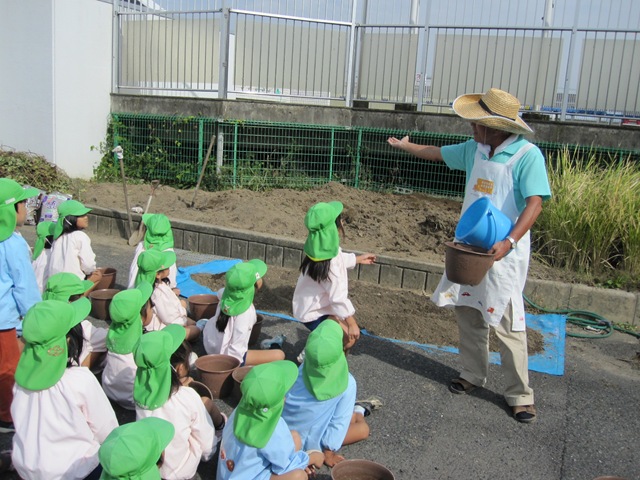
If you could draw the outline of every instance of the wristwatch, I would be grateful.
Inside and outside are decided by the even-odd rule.
[[[511,236],[507,236],[506,239],[507,240],[509,241],[511,245],[510,249],[512,250],[516,249],[517,245],[517,241],[512,237]]]

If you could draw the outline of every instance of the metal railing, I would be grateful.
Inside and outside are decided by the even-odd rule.
[[[115,92],[263,100],[352,107],[355,100],[383,108],[392,104],[406,104],[419,111],[449,112],[450,103],[461,93],[485,91],[492,86],[510,91],[520,99],[524,109],[564,119],[593,120],[610,123],[639,123],[640,109],[640,8],[629,0],[588,0],[594,15],[571,11],[570,0],[534,0],[527,2],[512,0],[479,0],[472,2],[450,1],[459,18],[451,18],[438,2],[411,0],[396,1],[392,12],[389,2],[378,2],[373,12],[367,0],[335,0],[334,11],[324,2],[325,11],[305,9],[299,5],[310,2],[266,1],[258,3],[264,11],[241,8],[249,2],[213,0],[158,0],[151,6],[135,8],[116,0],[114,20]],[[485,7],[506,12],[505,18],[497,17],[493,25],[479,13]],[[407,10],[403,22],[389,23],[398,17],[396,10]],[[539,19],[542,14],[543,24],[527,18]]]

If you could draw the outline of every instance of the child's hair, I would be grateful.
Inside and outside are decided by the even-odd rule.
[[[54,238],[53,240],[53,235],[49,235],[45,237],[45,240],[44,249],[51,249]]]
[[[14,203],[14,207],[17,214],[19,207],[19,205],[23,203],[24,204],[26,205],[26,199],[19,202]]]
[[[170,359],[171,369],[171,390],[170,395],[176,393],[182,384],[177,372],[177,366],[184,365],[189,371],[189,361],[192,349],[188,342],[185,340],[172,355]]]
[[[319,283],[328,280],[329,278],[330,265],[331,259],[318,261],[311,260],[307,255],[303,259],[299,270],[303,275],[307,275],[315,281]],[[344,238],[345,234],[342,219],[342,212],[335,218],[335,223],[338,230]]]
[[[68,215],[64,217],[63,224],[63,229],[62,234],[67,234],[76,231],[80,230],[77,225],[77,221],[80,217],[73,215]]]
[[[84,342],[82,326],[81,324],[77,324],[69,330],[67,336],[68,354],[67,367],[76,366],[80,366],[80,355],[82,351]]]
[[[230,316],[226,314],[221,311],[216,322],[216,328],[217,328],[219,332],[224,332],[227,326]]]

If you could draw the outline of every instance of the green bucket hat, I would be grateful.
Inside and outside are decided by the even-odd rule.
[[[116,294],[113,298],[109,306],[110,317],[112,322],[108,331],[106,339],[106,344],[109,351],[120,354],[125,354],[132,353],[137,343],[141,337],[143,328],[140,311],[149,299],[153,291],[152,286],[146,282],[142,282],[133,289],[125,290]]]
[[[322,202],[318,203],[311,207],[307,213],[304,220],[305,225],[309,232],[304,245],[304,252],[312,261],[320,261],[332,259],[338,255],[340,239],[338,229],[335,223],[336,218],[339,216],[343,209],[343,204],[337,201],[327,202]]]
[[[148,417],[115,428],[107,437],[101,446],[98,453],[99,461],[103,468],[101,479],[159,480],[161,478],[157,464],[164,450],[174,437],[175,429],[171,423],[161,418]]]
[[[161,250],[165,250],[174,247],[174,239],[170,221],[166,215],[162,214],[144,214],[142,217],[142,221],[146,228],[144,239],[144,248],[147,250],[154,248]]]
[[[259,279],[263,278],[267,271],[267,265],[262,261],[257,259],[253,259],[246,262],[238,263],[231,267],[225,275],[225,288],[220,303],[220,307],[222,312],[230,316],[236,316],[248,310],[253,301],[255,293],[254,285]]]
[[[332,320],[324,320],[309,336],[305,348],[305,358],[302,367],[302,374],[305,385],[315,398],[322,401],[337,397],[346,390],[348,383],[348,364],[343,349],[343,331],[340,325]]]
[[[37,224],[36,230],[37,238],[34,247],[33,253],[32,260],[36,260],[40,255],[44,249],[46,242],[46,238],[53,235],[56,224],[55,222],[47,221],[43,221]]]
[[[16,227],[16,213],[14,205],[24,200],[37,196],[40,192],[38,189],[31,187],[25,189],[20,184],[9,178],[0,178],[0,241],[4,241],[12,235]]]
[[[34,305],[27,313],[23,321],[23,337],[26,344],[19,360],[15,373],[15,380],[17,384],[27,389],[36,391],[48,389],[57,383],[63,375],[66,368],[68,359],[67,334],[69,330],[87,317],[91,309],[91,304],[88,299],[84,298],[72,303],[55,300],[44,300]]]
[[[67,200],[58,205],[58,218],[56,226],[54,230],[54,239],[56,239],[62,234],[64,221],[69,214],[77,217],[81,217],[89,213],[92,209],[86,207],[80,202],[76,200]]]
[[[172,355],[182,343],[186,336],[186,330],[182,325],[172,324],[160,330],[143,335],[134,351],[134,360],[137,366],[134,388],[134,399],[138,407],[148,410],[154,410],[162,406],[169,398],[171,391],[171,365],[170,360]]]
[[[94,283],[88,280],[81,280],[77,275],[66,272],[60,272],[49,277],[46,284],[45,290],[42,296],[42,300],[56,300],[68,302],[70,297],[74,295],[83,294],[93,287]]]
[[[293,362],[286,360],[281,360],[255,366],[247,374],[241,384],[242,397],[236,409],[234,424],[234,434],[239,440],[248,445],[257,448],[265,447],[272,435],[281,416],[284,406],[285,395],[295,383],[299,370]]]
[[[176,263],[176,254],[172,251],[164,251],[154,248],[150,250],[146,250],[139,255],[137,261],[138,269],[138,273],[136,277],[136,284],[142,281],[146,282],[152,285],[155,283],[156,273],[162,270],[169,268]]]

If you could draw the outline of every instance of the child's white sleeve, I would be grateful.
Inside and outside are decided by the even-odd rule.
[[[192,439],[195,443],[199,444],[202,451],[201,461],[206,461],[210,460],[214,453],[219,440],[215,433],[215,429],[211,418],[199,396],[194,389],[189,389],[194,391],[193,400],[195,406],[192,413],[191,434]]]
[[[83,234],[78,237],[78,256],[81,270],[87,275],[89,275],[95,271],[97,267],[96,262],[96,257],[94,252],[91,246],[91,241],[88,235],[83,232],[79,232]]]
[[[135,281],[138,273],[138,269],[137,262],[139,256],[144,250],[144,246],[143,242],[139,242],[136,248],[133,259],[130,266],[129,271],[129,275],[128,284],[127,288],[130,289],[135,287]]]
[[[173,324],[179,324],[185,327],[187,320],[186,310],[182,305],[179,298],[177,296],[168,285],[162,283],[155,286],[152,296],[152,300],[155,305],[154,310],[159,320],[166,325]]]
[[[331,261],[329,277],[329,280],[322,282],[323,286],[327,289],[332,312],[337,317],[341,319],[345,319],[355,314],[355,309],[348,297],[348,279],[346,269],[343,264],[340,257],[336,257]]]
[[[82,373],[83,377],[81,381],[76,383],[77,393],[81,399],[79,403],[89,426],[99,443],[103,443],[106,438],[112,430],[118,427],[118,422],[113,409],[102,388],[93,374],[86,367],[70,367],[75,368],[83,369]]]

